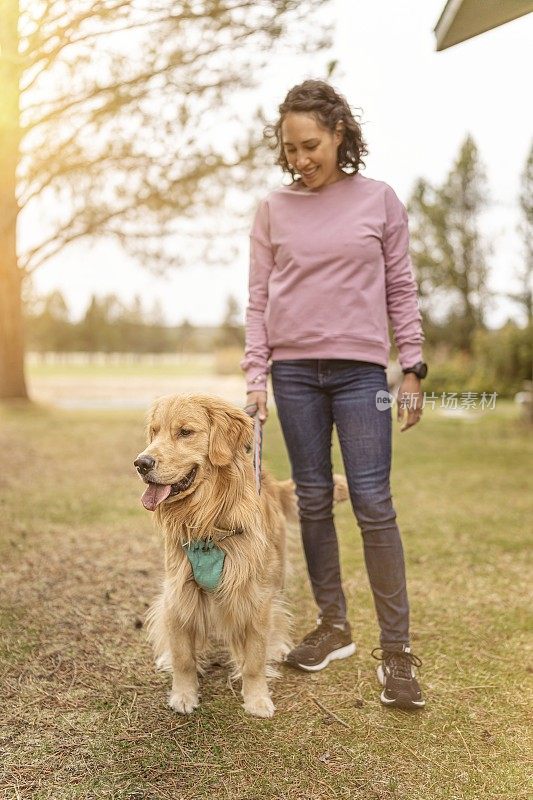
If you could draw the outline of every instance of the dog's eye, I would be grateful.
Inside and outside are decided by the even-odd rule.
[[[194,432],[190,429],[184,428],[180,428],[178,432],[178,436],[182,437],[186,437],[191,435]]]

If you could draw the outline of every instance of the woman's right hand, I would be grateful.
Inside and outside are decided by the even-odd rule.
[[[257,414],[262,425],[265,422],[268,416],[267,399],[267,391],[252,391],[247,393],[246,402],[244,410],[252,417]]]

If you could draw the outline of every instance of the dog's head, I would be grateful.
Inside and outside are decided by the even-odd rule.
[[[224,401],[205,395],[169,395],[157,399],[148,413],[147,426],[147,446],[133,462],[140,476],[148,486],[142,498],[143,505],[152,512],[162,502],[176,502],[193,493],[214,469],[228,466],[251,449],[253,438],[253,421],[245,412]]]

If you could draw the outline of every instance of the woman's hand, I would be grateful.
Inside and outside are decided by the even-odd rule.
[[[400,386],[397,399],[397,418],[399,423],[404,422],[400,429],[403,432],[418,423],[422,414],[422,404],[423,396],[420,390],[421,382],[419,378],[413,373],[408,373],[404,377]]]
[[[252,391],[247,393],[246,404],[244,410],[252,417],[257,414],[262,425],[265,422],[268,416],[267,401],[267,391]]]

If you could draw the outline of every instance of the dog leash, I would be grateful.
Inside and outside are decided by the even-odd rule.
[[[256,403],[246,405],[244,409],[246,413],[254,418],[254,440],[253,463],[256,486],[259,495],[261,492],[261,479],[262,457],[263,432],[261,422],[258,416],[258,408]]]
[[[254,418],[254,454],[253,461],[257,491],[259,495],[261,492],[261,477],[262,455],[263,431],[257,412]]]

